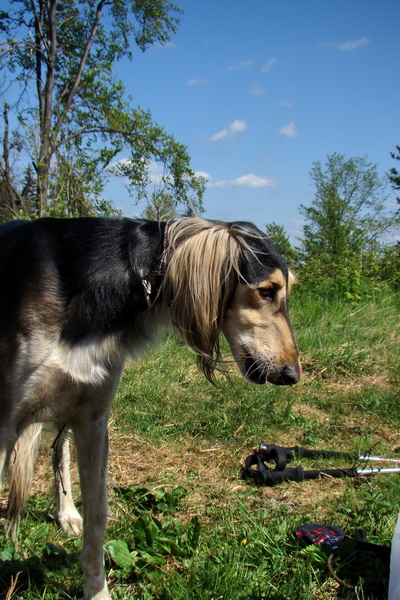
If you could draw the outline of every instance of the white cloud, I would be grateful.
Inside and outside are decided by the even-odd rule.
[[[231,180],[214,180],[210,174],[205,172],[196,172],[196,175],[201,176],[207,180],[207,187],[222,188],[226,189],[230,188],[255,189],[274,187],[276,186],[276,181],[271,178],[267,178],[250,173]]]
[[[368,38],[364,37],[353,41],[348,41],[343,43],[338,46],[340,50],[353,50],[365,45],[368,45],[370,42]]]
[[[193,86],[198,86],[203,85],[209,83],[209,80],[203,79],[193,78],[191,78],[187,80],[186,85]]]
[[[344,51],[354,50],[358,48],[369,44],[370,40],[366,37],[364,37],[356,40],[352,40],[340,43],[331,41],[323,42],[318,44],[318,47],[323,48],[333,48],[338,49]]]
[[[230,181],[228,187],[253,188],[251,189],[259,188],[272,187],[276,185],[275,180],[271,178],[267,178],[250,173],[251,174],[244,175]]]
[[[294,122],[292,121],[280,129],[279,132],[283,137],[292,138],[292,137],[296,137],[300,134]]]
[[[294,102],[287,100],[283,100],[280,104],[281,107],[285,107],[289,108],[294,106]]]
[[[151,183],[158,185],[162,183],[165,178],[170,179],[171,176],[165,174],[164,167],[160,164],[151,161],[149,165],[148,175]]]
[[[253,59],[249,59],[251,60],[243,60],[233,65],[227,67],[229,71],[234,70],[244,70],[250,67],[253,63],[254,62]]]
[[[337,48],[338,46],[338,44],[331,41],[327,41],[325,42],[321,42],[317,44],[317,47],[320,48],[329,48],[329,47],[333,48],[333,47]]]
[[[157,42],[151,46],[151,48],[156,49],[170,49],[174,50],[177,49],[177,46],[175,42],[168,40],[170,41],[162,42]]]
[[[207,180],[208,181],[212,179],[212,177],[208,172],[200,171],[195,171],[195,176],[197,177],[201,177]]]
[[[129,166],[131,163],[131,159],[129,158],[123,158],[109,164],[106,168],[107,170],[111,170],[114,168],[118,168],[118,166]]]
[[[266,91],[263,87],[262,89],[261,85],[258,83],[254,85],[250,91],[250,94],[257,95],[263,95],[267,92]]]
[[[226,128],[221,131],[214,134],[207,139],[207,141],[212,143],[220,141],[226,139],[233,139],[237,134],[242,132],[246,130],[248,126],[246,121],[237,119],[229,124],[227,128]]]
[[[153,184],[158,185],[171,179],[171,175],[169,173],[165,173],[164,167],[159,163],[152,161],[148,161],[142,160],[144,168],[147,168],[148,178],[148,182]],[[126,157],[114,162],[106,168],[115,174],[121,175],[119,168],[129,167],[132,163],[131,157]]]
[[[271,58],[273,59],[269,59],[263,66],[261,70],[264,73],[269,73],[271,72],[273,67],[278,61],[278,59],[276,58]]]

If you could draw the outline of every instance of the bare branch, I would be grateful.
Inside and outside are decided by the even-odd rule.
[[[80,83],[85,65],[97,31],[101,18],[104,5],[111,3],[106,0],[101,0],[97,6],[96,12],[91,32],[82,55],[75,79],[69,92],[64,109],[59,116],[54,129],[54,135],[56,137],[69,110],[76,92]]]
[[[68,136],[59,141],[58,143],[53,145],[53,149],[57,150],[66,145],[70,142],[84,135],[93,134],[106,134],[126,136],[129,132],[129,135],[133,137],[136,135],[131,131],[128,131],[121,129],[109,127],[102,127],[98,126],[98,127],[83,128]],[[139,133],[135,136],[139,137]]]

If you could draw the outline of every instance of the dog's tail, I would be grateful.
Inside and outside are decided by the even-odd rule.
[[[42,426],[40,423],[35,423],[28,426],[23,432],[17,441],[11,455],[8,471],[9,495],[6,519],[6,535],[11,537],[12,541],[17,544],[18,533],[21,514],[25,506],[32,484],[38,453],[40,442]]]

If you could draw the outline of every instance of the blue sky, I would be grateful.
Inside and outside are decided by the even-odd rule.
[[[208,182],[204,200],[206,217],[225,220],[250,220],[264,230],[266,224],[273,221],[284,226],[292,239],[301,234],[300,204],[309,205],[315,195],[309,173],[314,160],[324,162],[327,155],[337,152],[349,157],[367,155],[382,175],[396,165],[390,154],[400,142],[400,78],[399,67],[400,45],[400,2],[396,0],[212,0],[175,0],[184,10],[177,32],[165,47],[154,47],[143,54],[135,50],[133,62],[119,65],[118,74],[137,105],[152,112],[154,118],[188,148],[194,170],[206,175]],[[111,199],[130,216],[141,212],[114,177],[106,189]]]

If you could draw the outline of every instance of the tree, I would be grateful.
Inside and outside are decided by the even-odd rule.
[[[296,263],[297,257],[297,252],[293,247],[288,236],[285,231],[284,227],[273,222],[266,225],[266,234],[272,241],[282,255],[290,266],[292,266]]]
[[[381,280],[386,282],[393,288],[400,291],[400,241],[397,241],[394,245],[383,247],[379,260],[380,276]]]
[[[400,191],[400,175],[399,171],[395,168],[391,168],[388,174],[389,180],[391,184],[393,189],[396,191]],[[391,152],[391,157],[396,160],[400,160],[400,146],[396,146],[397,155],[393,152]],[[397,201],[400,205],[400,197],[397,197]]]
[[[92,213],[98,201],[106,169],[123,149],[130,150],[129,174],[132,186],[139,190],[141,198],[148,194],[149,170],[153,161],[162,165],[168,176],[168,191],[175,203],[193,201],[200,210],[203,185],[190,168],[187,149],[153,121],[150,112],[131,107],[131,98],[126,98],[123,84],[114,77],[113,68],[115,62],[125,57],[132,58],[131,38],[142,52],[155,43],[165,44],[176,30],[180,9],[168,0],[46,0],[11,0],[8,12],[0,11],[0,27],[6,40],[0,47],[4,73],[11,84],[3,83],[15,124],[14,138],[24,141],[21,147],[12,149],[20,154],[19,163],[27,165],[27,156],[35,171],[37,203],[35,215]],[[13,178],[9,158],[12,147],[5,117],[2,170],[3,184]],[[60,206],[60,193],[66,189],[67,180],[70,189],[73,182],[75,193],[80,193],[80,206],[73,200],[69,207]],[[9,209],[12,215],[18,213],[18,207],[11,202]],[[83,183],[80,192],[77,187],[78,179]]]
[[[391,214],[387,209],[386,181],[379,177],[376,165],[370,164],[365,156],[347,159],[341,153],[328,156],[324,168],[319,161],[314,162],[310,174],[316,188],[315,197],[310,206],[301,205],[300,210],[305,220],[301,251],[305,279],[321,280],[328,281],[331,290],[351,296],[357,294],[364,274],[367,270],[371,271],[373,261],[383,242],[384,235],[399,224],[399,213]]]

